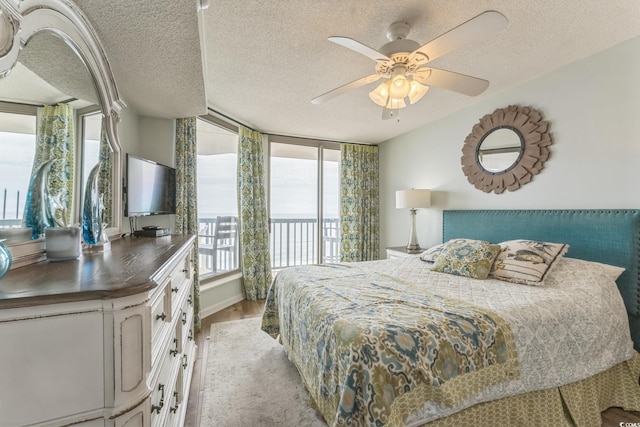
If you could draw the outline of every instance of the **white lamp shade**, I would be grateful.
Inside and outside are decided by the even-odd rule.
[[[386,108],[391,109],[396,109],[405,108],[406,104],[403,98],[399,98],[399,99],[391,97],[390,97],[386,106]]]
[[[396,208],[400,209],[403,208],[415,209],[420,208],[427,208],[431,206],[431,197],[430,190],[426,189],[412,189],[410,190],[402,190],[396,191]]]

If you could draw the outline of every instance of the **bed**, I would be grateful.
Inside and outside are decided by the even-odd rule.
[[[442,272],[442,256],[432,264],[415,257],[359,263],[296,267],[280,272],[269,289],[261,328],[279,340],[300,374],[312,402],[330,426],[507,425],[600,425],[600,411],[612,406],[640,411],[640,367],[638,317],[640,313],[638,273],[640,242],[640,210],[487,210],[443,212],[443,240],[445,249],[460,239],[487,242],[481,247],[491,253],[491,275],[484,280]],[[513,251],[507,246],[516,239],[567,244],[557,248],[552,269],[546,270],[540,287],[500,279],[494,265],[510,256],[530,262],[533,251]],[[473,272],[487,270],[483,263],[476,263]]]

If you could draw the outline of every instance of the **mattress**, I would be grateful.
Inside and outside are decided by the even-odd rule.
[[[417,425],[455,413],[479,403],[556,387],[582,380],[604,371],[632,357],[634,353],[624,304],[615,283],[618,271],[602,264],[565,258],[556,265],[541,288],[489,279],[477,280],[430,271],[430,265],[415,257],[371,262],[299,267],[280,271],[269,291],[262,328],[273,336],[279,335],[285,350],[300,372],[312,398],[330,425]],[[344,369],[345,363],[335,351],[336,338],[352,330],[354,314],[363,309],[362,300],[377,306],[368,310],[381,314],[379,325],[370,329],[369,339],[387,334],[394,316],[411,318],[397,301],[422,301],[426,299],[458,304],[465,309],[489,316],[495,324],[506,323],[505,337],[512,336],[515,365],[507,358],[498,362],[489,360],[490,365],[505,363],[501,379],[478,382],[473,375],[457,375],[456,381],[466,381],[467,386],[457,387],[455,393],[445,398],[425,393],[417,397],[408,381],[404,391],[385,389],[383,385],[368,385],[360,389],[339,375],[349,371]],[[322,401],[332,394],[338,396],[338,408],[345,403],[346,390],[366,408],[353,419],[338,410],[333,414]],[[312,331],[321,323],[326,332],[321,339]],[[378,363],[372,370],[378,378],[385,378]],[[379,390],[386,407],[375,399],[374,387]],[[363,367],[358,375],[366,378],[374,376]],[[387,360],[387,369],[398,370],[398,364]],[[436,388],[448,383],[430,378]],[[469,371],[480,370],[472,365]]]

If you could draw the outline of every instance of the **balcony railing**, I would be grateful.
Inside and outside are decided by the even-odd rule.
[[[8,190],[5,188],[2,193],[2,204],[0,214],[0,226],[6,227],[7,226],[17,226],[21,225],[20,210],[20,192],[18,189],[16,192],[16,196],[11,198],[16,199],[16,204],[14,208],[12,204],[8,206]]]
[[[318,257],[317,230],[317,220],[306,218],[271,219],[270,247],[271,251],[271,269],[278,269],[293,266],[319,263]],[[199,218],[200,269],[202,275],[219,274],[239,268],[239,261],[237,237],[233,243],[233,247],[222,251],[218,250],[215,254],[211,252],[213,241],[216,237],[216,218]],[[322,263],[333,263],[339,261],[339,220],[331,218],[322,220]],[[231,244],[227,240],[225,244]]]

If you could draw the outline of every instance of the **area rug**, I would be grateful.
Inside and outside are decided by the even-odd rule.
[[[261,318],[246,319],[212,324],[208,347],[206,366],[206,377],[200,423],[200,427],[300,427],[326,427],[327,425],[316,411],[310,407],[308,402],[309,396],[303,385],[298,372],[294,365],[289,361],[281,345],[260,329]]]

